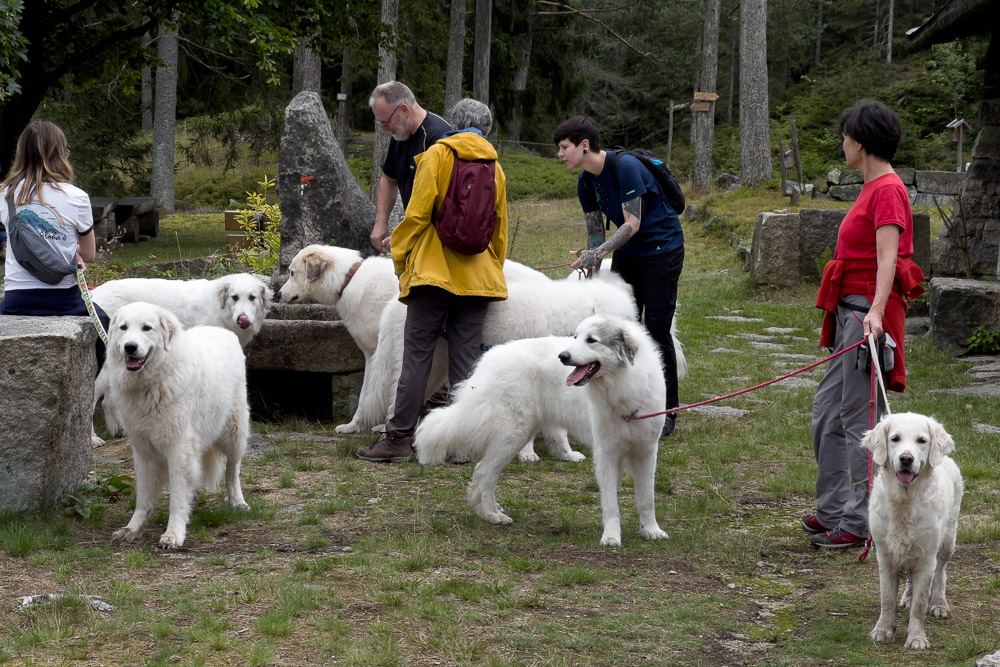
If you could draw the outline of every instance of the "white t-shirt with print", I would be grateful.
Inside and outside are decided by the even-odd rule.
[[[21,220],[27,220],[33,231],[44,234],[69,262],[74,263],[78,245],[79,236],[89,233],[93,227],[93,219],[89,195],[79,188],[69,183],[51,184],[45,183],[42,192],[45,204],[40,203],[35,196],[30,203],[15,206]],[[8,290],[69,287],[76,284],[75,274],[67,276],[57,285],[46,284],[33,276],[19,264],[8,242],[5,265],[5,279],[4,288]],[[7,200],[7,188],[0,192],[0,219],[6,227],[9,215]]]

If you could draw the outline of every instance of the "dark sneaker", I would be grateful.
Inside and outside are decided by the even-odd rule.
[[[663,426],[661,432],[660,438],[668,437],[672,435],[675,429],[676,423],[676,415],[674,414],[667,415]]]
[[[813,534],[827,532],[828,529],[821,524],[815,514],[808,514],[802,518],[801,523],[803,530]]]
[[[840,550],[855,547],[859,547],[863,546],[865,542],[865,538],[858,536],[838,528],[833,530],[814,535],[811,539],[811,543],[815,548],[834,549]]]
[[[368,461],[394,463],[412,461],[417,460],[411,448],[413,436],[389,437],[382,435],[369,447],[360,447],[355,454],[360,459]]]

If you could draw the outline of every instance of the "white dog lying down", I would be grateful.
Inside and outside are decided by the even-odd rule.
[[[229,329],[238,336],[241,346],[245,347],[260,330],[271,303],[271,295],[264,278],[252,274],[240,273],[228,275],[215,279],[172,280],[153,278],[129,278],[109,281],[94,288],[91,293],[92,299],[112,317],[123,305],[140,301],[154,304],[173,312],[183,327],[211,325]]]
[[[107,361],[102,375],[107,375],[108,391],[133,448],[136,483],[136,507],[129,524],[113,533],[113,540],[134,541],[141,533],[160,496],[164,482],[170,481],[170,504],[168,524],[158,543],[163,548],[179,548],[184,543],[192,502],[202,483],[211,491],[216,490],[224,464],[227,502],[236,508],[247,509],[239,479],[241,462],[249,434],[249,409],[247,400],[245,362],[239,341],[233,332],[212,326],[183,330],[176,316],[159,306],[138,302],[120,307],[112,319]]]
[[[579,324],[574,338],[550,337],[518,340],[493,348],[484,354],[471,377],[458,386],[452,405],[431,411],[416,429],[415,442],[418,459],[423,464],[440,463],[450,454],[478,459],[468,490],[468,501],[480,516],[499,525],[513,522],[496,503],[495,491],[499,475],[520,449],[526,439],[546,424],[562,426],[592,448],[595,474],[600,491],[603,527],[601,544],[614,547],[622,544],[617,490],[624,470],[632,471],[641,535],[649,539],[667,538],[655,519],[654,490],[658,442],[665,416],[629,421],[626,417],[662,411],[666,394],[659,351],[643,327],[633,321],[609,315],[594,315]]]
[[[876,641],[893,641],[895,634],[898,584],[901,574],[908,573],[908,581],[899,604],[910,607],[909,622],[904,647],[908,649],[928,649],[930,645],[924,628],[924,617],[929,612],[933,617],[946,618],[950,615],[946,597],[947,565],[955,549],[958,518],[964,488],[961,474],[955,462],[947,455],[954,451],[954,440],[934,418],[912,413],[886,415],[864,438],[861,444],[872,452],[873,461],[882,468],[874,481],[869,506],[869,522],[878,560],[880,595],[880,616],[869,636]]]

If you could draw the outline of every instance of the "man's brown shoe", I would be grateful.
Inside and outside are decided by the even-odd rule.
[[[389,437],[382,435],[369,447],[362,447],[357,450],[356,455],[359,459],[375,462],[385,462],[394,463],[412,461],[417,460],[411,448],[413,436]]]

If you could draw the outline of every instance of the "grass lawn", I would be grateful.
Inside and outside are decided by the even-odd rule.
[[[936,415],[954,436],[966,486],[956,555],[949,568],[950,620],[927,619],[930,651],[915,653],[901,649],[907,613],[900,611],[896,642],[876,645],[866,637],[879,614],[876,558],[814,551],[797,521],[813,507],[815,472],[810,432],[811,399],[822,368],[718,404],[744,413],[681,412],[676,434],[660,444],[656,484],[657,516],[670,539],[651,543],[639,538],[630,478],[622,483],[623,548],[601,549],[599,495],[589,459],[576,465],[546,459],[534,464],[513,462],[501,477],[497,496],[514,525],[498,528],[479,519],[464,501],[472,466],[378,465],[357,460],[352,453],[375,436],[335,436],[332,422],[254,423],[254,429],[274,443],[268,453],[244,460],[243,481],[250,513],[230,512],[219,495],[201,494],[184,550],[171,554],[155,548],[166,521],[166,497],[141,542],[114,546],[109,535],[128,520],[135,493],[111,496],[106,479],[132,470],[129,443],[121,438],[95,451],[95,486],[86,496],[95,507],[89,520],[56,509],[0,519],[0,660],[9,664],[360,665],[758,665],[862,664],[969,665],[1000,646],[1000,444],[978,424],[1000,425],[993,400],[938,391],[973,384],[969,362],[934,348],[927,334],[907,341],[909,388],[890,397],[893,412],[911,410]],[[729,232],[749,243],[746,230],[758,211],[783,207],[787,199],[760,193],[725,193],[711,198],[710,211],[732,223],[726,234],[686,222],[686,262],[680,285],[679,327],[691,373],[680,382],[681,403],[692,403],[774,378],[824,355],[816,346],[819,312],[813,306],[816,284],[785,290],[754,286],[730,245]],[[511,205],[511,257],[530,266],[568,262],[568,250],[583,245],[582,216],[573,200],[521,200]],[[135,247],[163,262],[184,255],[188,224],[209,236],[222,233],[220,224],[172,216],[161,221],[163,244]],[[50,592],[98,595],[116,608],[102,613],[75,596],[21,612],[17,596]],[[774,356],[761,342],[781,343],[785,356]],[[714,318],[738,315],[749,322]]]

